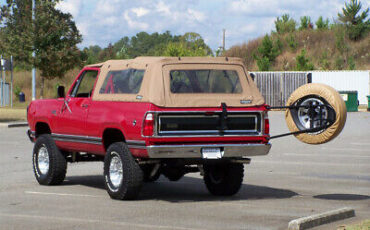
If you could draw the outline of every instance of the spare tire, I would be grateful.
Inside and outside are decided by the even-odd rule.
[[[313,83],[302,85],[292,93],[287,102],[287,106],[298,105],[296,106],[309,105],[327,105],[328,107],[323,106],[321,114],[325,119],[332,120],[332,123],[326,128],[316,132],[295,134],[295,137],[302,142],[310,144],[320,144],[328,142],[336,137],[342,130],[346,121],[347,112],[345,104],[342,98],[334,88],[323,84]],[[321,125],[320,121],[311,122],[309,118],[308,109],[300,107],[302,108],[290,109],[286,110],[285,117],[288,128],[292,132],[308,129],[314,127],[320,127]],[[320,116],[318,107],[314,112],[316,118]]]

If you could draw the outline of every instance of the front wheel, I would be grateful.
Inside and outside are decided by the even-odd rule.
[[[233,195],[237,193],[241,187],[243,179],[244,173],[244,168],[243,164],[237,163],[232,163],[230,164],[222,164],[208,165],[204,165],[204,181],[209,192],[214,195],[221,196],[229,196]]]
[[[111,198],[115,199],[124,200],[129,200],[137,198],[142,186],[143,178],[143,173],[139,165],[135,161],[130,152],[126,144],[122,142],[117,142],[110,145],[107,151],[104,162],[104,170],[105,186],[107,191]]]
[[[64,181],[66,173],[67,166],[67,162],[65,157],[60,151],[56,145],[50,134],[43,134],[38,137],[35,144],[33,151],[33,168],[34,174],[39,184],[44,185],[56,185],[60,184]]]

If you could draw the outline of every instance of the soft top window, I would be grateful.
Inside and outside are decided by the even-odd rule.
[[[242,93],[242,89],[237,71],[233,70],[219,70],[204,69],[200,70],[174,70],[170,71],[170,85],[172,93],[220,93],[237,94]]]
[[[108,72],[108,73],[101,88],[99,92],[101,94],[136,94],[139,92],[145,71],[146,70],[130,69],[132,68],[129,69],[113,71]]]

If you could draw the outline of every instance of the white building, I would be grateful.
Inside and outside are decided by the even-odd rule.
[[[367,95],[370,95],[370,71],[312,71],[312,83],[322,83],[330,86],[334,88],[339,91],[358,91],[358,99],[360,104],[367,104],[368,102]]]

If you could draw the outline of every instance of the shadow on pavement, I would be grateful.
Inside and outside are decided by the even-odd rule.
[[[163,200],[171,202],[182,202],[227,200],[231,201],[236,200],[271,199],[277,199],[290,198],[297,195],[297,193],[290,190],[281,189],[255,185],[243,184],[240,190],[236,195],[229,197],[219,197],[210,195],[207,190],[203,182],[203,179],[184,176],[182,179],[176,182],[170,182],[165,177],[161,176],[158,181],[149,183],[144,183],[139,198],[141,200],[149,200],[153,199],[158,200]],[[89,176],[68,176],[62,186],[81,185],[105,190],[104,183],[104,179],[102,175],[93,175]]]
[[[370,199],[370,196],[365,195],[349,194],[324,194],[322,195],[318,195],[313,197],[319,199],[334,200],[365,200]]]

